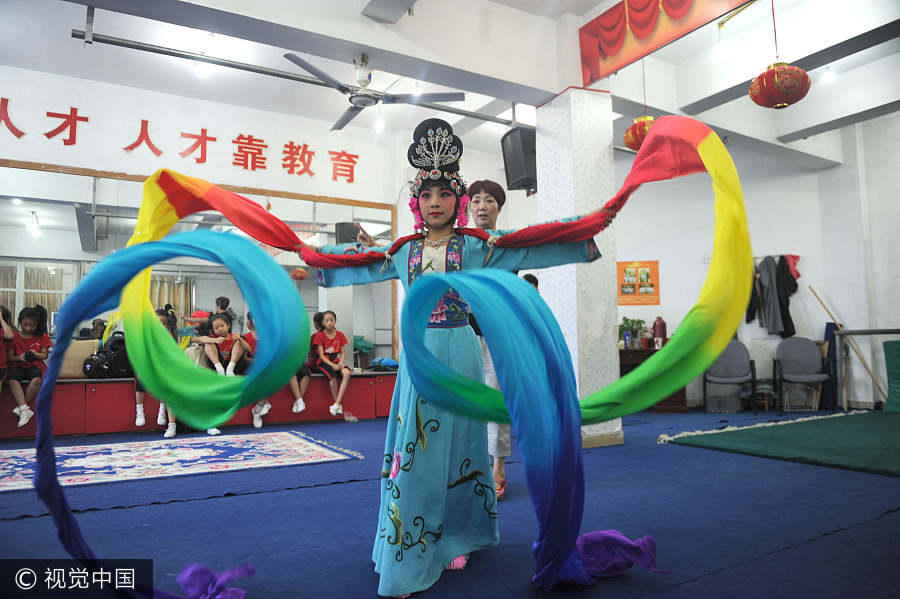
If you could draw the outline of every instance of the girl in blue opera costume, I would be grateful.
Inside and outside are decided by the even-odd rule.
[[[445,568],[462,570],[471,552],[499,544],[497,502],[484,424],[447,412],[419,396],[407,373],[407,361],[417,357],[402,354],[389,416],[380,489],[381,500],[372,559],[380,576],[378,595],[401,596],[432,587]],[[474,236],[460,234],[453,225],[466,226],[466,185],[458,171],[463,144],[445,121],[430,118],[416,128],[407,158],[419,171],[411,190],[410,207],[416,219],[416,228],[426,230],[424,237],[412,236],[394,251],[391,261],[363,266],[318,269],[320,284],[327,286],[361,284],[397,278],[407,288],[428,274],[489,267],[512,271],[591,261],[600,256],[592,240],[538,245],[526,248],[498,248]],[[466,302],[452,289],[448,289],[431,314],[425,340],[427,348],[452,370],[483,383],[483,366],[480,346],[468,322]],[[354,251],[385,251],[389,248],[365,248],[361,243],[321,248],[323,253],[342,254]]]

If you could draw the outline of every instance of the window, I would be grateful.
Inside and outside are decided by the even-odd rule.
[[[46,308],[48,315],[48,328],[53,326],[55,315],[80,278],[80,264],[76,262],[28,262],[8,260],[0,260],[0,303],[8,308],[12,315],[12,325],[16,327],[18,314],[23,308],[39,304]]]
[[[4,306],[10,310],[14,321],[16,317],[16,283],[17,267],[16,263],[8,262],[0,262],[0,305]],[[8,324],[15,324],[12,321]]]
[[[58,311],[68,294],[74,288],[76,280],[76,263],[39,262],[24,262],[23,307],[39,304],[45,307],[50,316]],[[52,319],[48,326],[52,324]]]

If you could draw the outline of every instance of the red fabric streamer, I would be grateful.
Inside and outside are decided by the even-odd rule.
[[[661,0],[662,7],[665,11],[669,18],[675,21],[679,20],[685,16],[689,12],[693,5],[693,0]]]
[[[628,19],[629,25],[631,30],[638,39],[644,39],[650,36],[657,23],[660,10],[659,0],[627,0]]]
[[[600,210],[574,221],[549,223],[532,226],[497,238],[496,247],[527,247],[542,243],[567,243],[587,240],[606,228],[634,191],[643,183],[669,179],[705,170],[696,147],[711,131],[705,124],[687,117],[665,116],[656,121],[635,158],[631,171],[617,194]],[[321,253],[302,242],[287,225],[256,203],[242,196],[205,183],[201,187],[186,179],[182,182],[164,170],[157,181],[180,218],[198,211],[217,210],[233,222],[239,222],[248,234],[265,244],[285,250],[298,252],[305,263],[313,267],[327,268],[373,264],[387,259],[408,241],[424,238],[420,232],[397,239],[386,253],[371,251],[359,253],[331,254]],[[456,232],[485,241],[490,239],[489,233],[481,229],[461,228]]]
[[[705,124],[689,118],[677,116],[664,116],[656,121],[635,158],[631,171],[617,194],[604,205],[603,209],[573,222],[559,223],[549,223],[528,227],[500,238],[496,243],[497,247],[526,247],[539,242],[564,243],[589,239],[608,226],[614,217],[622,208],[631,194],[643,183],[669,179],[705,170],[696,147],[711,131]]]

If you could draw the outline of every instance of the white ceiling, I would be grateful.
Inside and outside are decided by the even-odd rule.
[[[0,64],[141,88],[334,122],[350,104],[337,90],[206,64],[199,70],[192,61],[102,44],[87,45],[71,37],[71,29],[85,29],[85,6],[60,0],[0,0]],[[194,52],[306,75],[282,57],[283,49],[226,36],[207,34],[198,30],[98,9],[94,21],[94,32]],[[655,52],[652,57],[676,67],[693,56],[749,28],[766,24],[771,18],[771,5],[764,0],[758,0],[728,22],[720,31],[715,21]],[[493,0],[497,3],[554,20],[566,13],[588,18],[611,4],[613,0]],[[407,105],[380,105],[365,110],[349,126],[370,129],[379,117],[388,131],[410,130],[425,117],[434,116],[433,110]],[[848,70],[900,51],[899,38],[833,62],[829,67],[836,72]],[[465,133],[466,147],[496,153],[506,127],[487,122]],[[507,117],[508,104],[491,97],[468,92],[466,102],[451,103],[456,107],[478,112],[485,111]],[[417,82],[377,70],[375,63],[372,89],[397,93],[412,93]],[[354,83],[353,65],[308,54],[305,58],[343,83]],[[805,0],[777,0],[779,13],[800,4]],[[423,91],[458,91],[425,82],[419,87]],[[522,122],[533,123],[533,111],[524,110],[517,115]],[[444,114],[451,123],[459,122],[460,116]]]
[[[103,44],[88,45],[71,37],[71,29],[85,30],[86,7],[59,0],[0,0],[0,11],[8,18],[0,18],[0,64],[158,91],[274,112],[334,122],[350,105],[346,97],[336,90],[203,63],[199,69],[193,61]],[[282,56],[285,51],[271,46],[103,10],[96,10],[93,29],[95,33],[198,53],[309,76]],[[380,116],[388,131],[411,130],[423,119],[434,115],[434,110],[408,105],[379,105],[363,110],[349,126],[371,129]],[[375,70],[370,89],[395,93],[414,93],[416,81]],[[305,59],[341,82],[356,85],[353,65],[306,54]],[[466,101],[451,103],[455,107],[474,111],[494,98],[468,92]],[[420,83],[422,92],[459,91],[428,83]],[[498,138],[485,140],[491,151],[497,151]],[[474,137],[466,140],[469,147],[477,147],[480,141]],[[451,123],[459,119],[456,115],[444,114]]]
[[[523,11],[532,14],[548,18],[552,20],[556,20],[564,14],[569,14],[581,16],[595,8],[602,1],[596,0],[493,0],[493,2]]]

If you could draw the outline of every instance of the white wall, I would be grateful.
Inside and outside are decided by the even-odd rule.
[[[869,328],[900,328],[900,311],[897,306],[900,295],[900,269],[900,240],[897,233],[900,222],[900,113],[894,113],[856,126],[857,140],[861,142],[863,158],[863,210],[864,236],[869,251],[867,256],[869,299]],[[873,339],[872,348],[874,373],[887,392],[882,340],[898,340],[897,336]]]
[[[896,233],[900,215],[900,141],[900,115],[894,114],[843,130],[845,165],[817,172],[774,163],[766,157],[740,148],[729,148],[740,174],[754,256],[799,254],[799,289],[791,298],[790,309],[798,335],[821,340],[829,317],[808,288],[812,285],[847,328],[900,328],[900,314],[896,308],[900,282],[896,265],[900,262],[900,242]],[[620,306],[618,315],[641,318],[650,323],[659,315],[666,321],[670,335],[696,300],[705,277],[712,248],[713,218],[713,194],[707,174],[696,174],[676,180],[645,185],[635,193],[617,218],[616,237],[619,260],[660,260],[660,306]],[[756,360],[759,377],[770,378],[775,347],[782,338],[769,335],[756,321],[739,326],[738,334]],[[863,406],[872,405],[872,384],[854,356],[849,390],[852,401]],[[865,337],[857,340],[867,360],[872,362],[881,381],[885,380],[880,341],[870,349]],[[616,154],[616,180],[621,183],[631,166],[631,156]],[[698,403],[702,392],[697,380],[688,387],[689,402]]]

